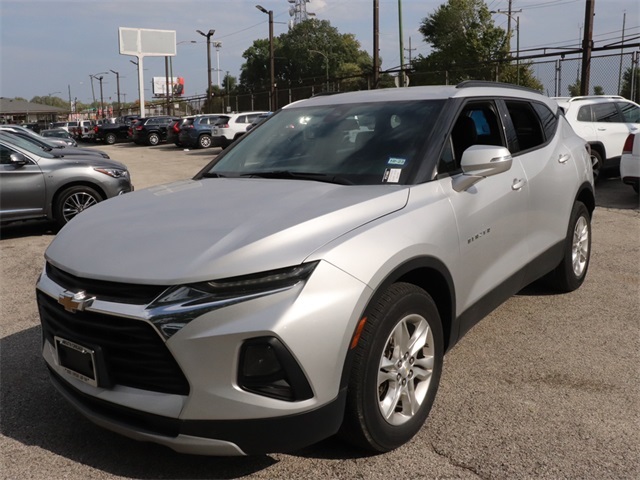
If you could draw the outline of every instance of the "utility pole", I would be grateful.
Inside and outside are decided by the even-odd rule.
[[[373,15],[373,89],[377,89],[379,86],[380,65],[379,56],[379,0],[373,0],[373,7],[374,8]]]
[[[411,65],[412,61],[412,51],[418,50],[416,48],[412,48],[412,40],[410,36],[409,39],[409,48],[406,48],[403,50],[408,51],[409,55],[409,65]]]
[[[582,46],[582,63],[581,76],[580,93],[583,97],[589,94],[590,71],[591,56],[593,45],[592,36],[593,38],[593,20],[594,16],[595,0],[586,0],[584,35]]]

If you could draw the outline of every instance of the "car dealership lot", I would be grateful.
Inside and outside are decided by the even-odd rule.
[[[640,215],[637,195],[617,178],[607,178],[597,185],[597,204],[593,224],[593,255],[589,274],[581,290],[562,296],[530,286],[479,323],[446,357],[440,391],[426,425],[412,442],[390,453],[369,458],[333,439],[295,453],[232,459],[183,456],[158,446],[137,443],[96,427],[73,410],[50,385],[40,352],[40,330],[33,287],[43,264],[43,251],[54,236],[51,224],[40,222],[3,227],[0,243],[1,266],[0,321],[1,426],[2,478],[444,478],[562,478],[636,478],[640,476],[640,335],[637,313],[640,309]],[[99,147],[129,167],[136,190],[178,179],[190,178],[220,150],[214,149],[184,151],[171,145],[146,147],[126,143]]]

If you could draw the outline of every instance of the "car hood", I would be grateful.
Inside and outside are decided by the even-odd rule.
[[[105,157],[106,153],[101,150],[78,147],[66,146],[59,145],[52,148],[53,149],[47,153],[57,156],[74,156],[78,155],[100,157],[107,158],[109,157]]]
[[[86,165],[98,168],[115,168],[123,170],[128,170],[128,168],[123,164],[117,161],[94,155],[79,155],[59,156],[52,158],[46,158],[47,161],[52,162],[65,162],[65,164],[69,164]]]
[[[261,179],[205,179],[185,181],[151,188],[111,199],[95,206],[77,216],[62,229],[46,251],[47,261],[76,276],[109,281],[162,285],[171,285],[225,278],[300,264],[314,251],[343,234],[375,219],[403,208],[408,200],[409,186],[345,186],[308,181]]]

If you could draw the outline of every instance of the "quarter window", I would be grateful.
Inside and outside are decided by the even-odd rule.
[[[625,122],[632,123],[640,123],[640,107],[631,103],[625,102],[615,102],[621,112],[622,115]]]
[[[610,102],[608,103],[600,103],[592,105],[592,107],[595,117],[595,121],[600,122],[612,123],[613,122],[623,122],[622,115],[618,111],[614,103]]]

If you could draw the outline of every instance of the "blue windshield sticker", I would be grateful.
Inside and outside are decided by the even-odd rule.
[[[390,157],[388,161],[388,165],[397,165],[401,166],[405,164],[407,159],[401,158]]]

